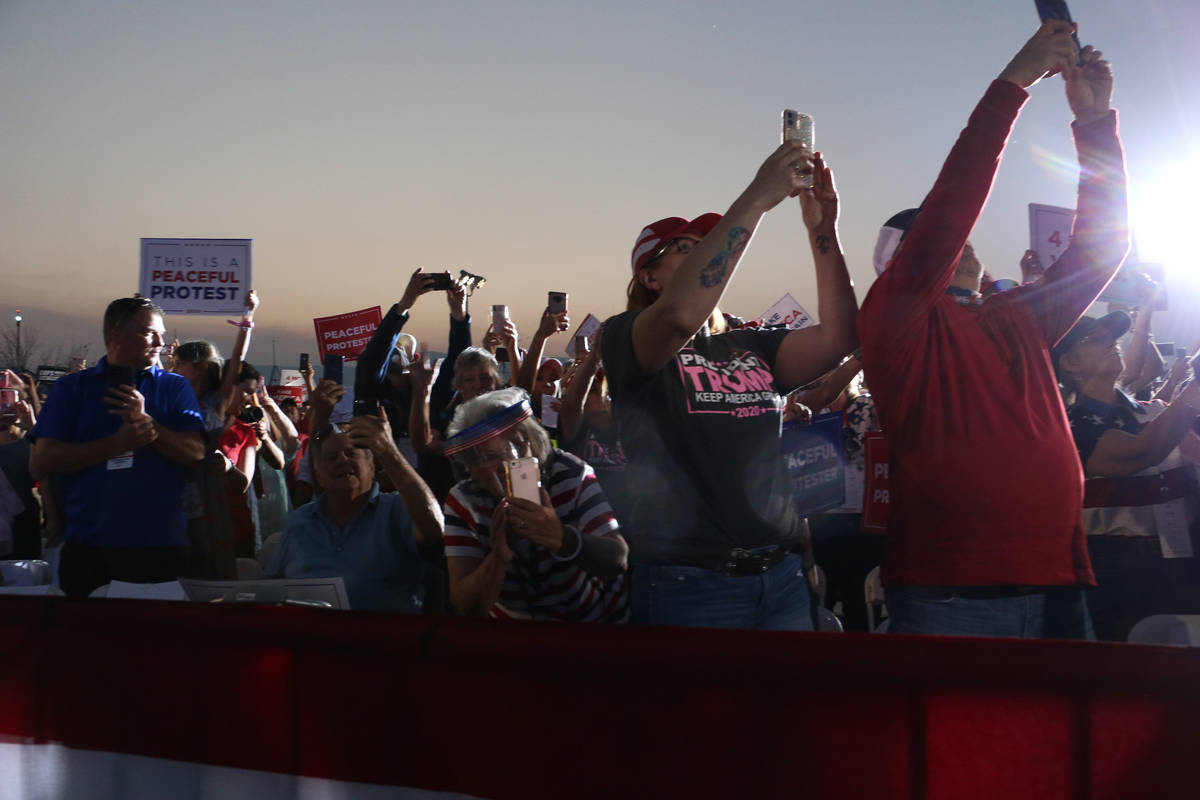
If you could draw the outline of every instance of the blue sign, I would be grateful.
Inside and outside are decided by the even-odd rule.
[[[842,505],[845,500],[845,454],[842,412],[815,415],[807,426],[791,422],[784,425],[781,434],[781,450],[795,490],[795,497],[800,513],[806,516]]]

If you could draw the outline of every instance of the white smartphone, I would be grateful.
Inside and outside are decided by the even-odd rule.
[[[815,145],[815,138],[814,121],[812,116],[798,112],[792,109],[784,109],[782,113],[782,135],[781,144],[793,140],[798,140],[804,143],[809,150],[813,152]],[[804,177],[803,185],[807,188],[812,188],[813,183],[812,176],[808,175]]]
[[[541,500],[540,493],[541,481],[540,483],[539,461],[535,456],[504,461],[507,496],[525,499],[540,504]]]

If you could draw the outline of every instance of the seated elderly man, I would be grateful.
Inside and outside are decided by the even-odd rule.
[[[309,447],[316,478],[321,491],[315,499],[290,514],[279,549],[265,572],[265,577],[301,578],[342,576],[351,608],[361,610],[420,612],[424,603],[423,558],[435,555],[442,544],[442,516],[432,492],[398,451],[385,417],[357,416],[344,425],[330,424],[312,436]],[[398,491],[382,494],[375,479],[376,459]]]
[[[448,429],[445,452],[470,476],[453,487],[446,502],[446,548],[451,604],[462,614],[508,618],[602,622],[623,622],[629,619],[625,578],[628,548],[592,468],[574,456],[551,447],[546,432],[534,418],[526,393],[519,389],[503,389],[479,396],[461,405]],[[538,460],[540,479],[540,504],[506,493],[505,461],[533,456]]]
[[[1137,620],[1158,613],[1200,613],[1200,589],[1192,536],[1200,501],[1190,469],[1180,451],[1180,445],[1196,437],[1192,431],[1200,411],[1200,384],[1193,381],[1168,406],[1161,401],[1139,403],[1119,387],[1124,362],[1116,340],[1128,330],[1131,318],[1121,310],[1100,318],[1083,317],[1051,352],[1058,377],[1071,402],[1066,411],[1086,478],[1083,517],[1089,554],[1098,584],[1087,599],[1098,639],[1124,641]]]

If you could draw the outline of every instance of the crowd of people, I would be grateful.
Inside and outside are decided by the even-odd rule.
[[[1093,47],[1077,48],[1070,23],[1046,22],[985,90],[922,204],[886,221],[874,252],[878,276],[859,310],[838,235],[839,200],[829,163],[796,140],[773,151],[726,212],[652,221],[634,239],[624,312],[608,319],[594,337],[578,339],[571,362],[544,357],[546,342],[570,328],[567,310],[548,305],[527,344],[510,321],[495,320],[475,347],[466,286],[444,274],[415,271],[360,355],[353,387],[304,371],[309,400],[275,402],[245,359],[259,299],[249,292],[228,359],[212,341],[166,345],[162,310],[141,296],[112,301],[103,318],[105,356],[94,366],[60,378],[41,405],[30,376],[7,375],[23,395],[0,442],[12,557],[29,558],[61,542],[60,579],[64,592],[83,597],[107,582],[239,577],[239,560],[261,557],[263,578],[342,577],[352,608],[544,620],[814,630],[825,608],[838,610],[847,630],[867,629],[863,579],[879,565],[892,632],[1123,640],[1137,619],[1156,613],[1200,611],[1197,533],[1200,392],[1183,358],[1168,373],[1152,342],[1150,306],[1083,317],[1122,264],[1129,245],[1125,178],[1109,65]],[[1077,215],[1069,248],[1047,268],[1026,252],[1018,287],[989,279],[969,240],[1028,90],[1054,73],[1063,75],[1080,165]],[[717,307],[763,215],[797,197],[816,272],[818,323],[797,330],[745,321]],[[823,410],[844,415],[845,502],[805,517],[779,447],[782,419],[803,424]],[[888,441],[891,507],[886,536],[862,531],[864,437],[880,430]],[[445,294],[450,326],[445,361],[430,359],[403,329],[423,296]],[[1116,343],[1132,328],[1128,360]]]

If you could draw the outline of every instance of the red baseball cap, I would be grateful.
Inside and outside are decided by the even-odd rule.
[[[702,239],[713,229],[722,218],[722,214],[710,212],[699,216],[692,220],[679,217],[666,218],[652,223],[643,229],[638,236],[632,251],[631,263],[634,274],[655,256],[659,254],[660,249],[672,240],[686,234],[692,234]]]

